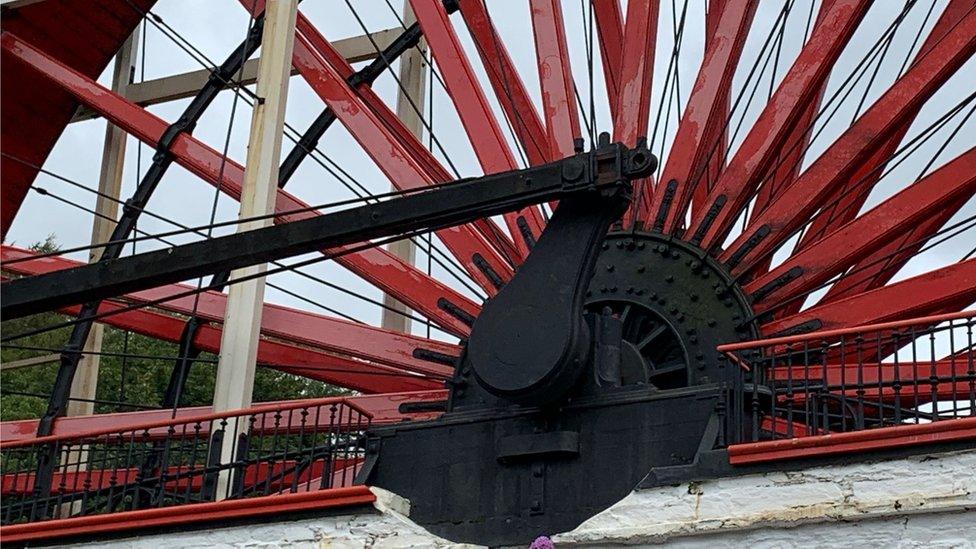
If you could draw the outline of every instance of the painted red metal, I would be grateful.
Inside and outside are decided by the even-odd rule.
[[[728,124],[715,124],[708,128],[703,140],[704,143],[715,143],[716,152],[709,155],[703,178],[708,184],[704,185],[696,185],[693,194],[690,210],[693,219],[701,209],[709,190],[709,186],[718,179],[725,166],[725,154],[728,144]],[[705,21],[705,51],[710,50],[717,35],[722,12],[728,0],[711,0],[708,4]],[[716,106],[717,115],[727,120],[731,113],[731,88],[716,100],[725,104]]]
[[[292,374],[367,393],[380,393],[431,389],[443,385],[439,381],[407,374],[400,371],[333,354],[306,348],[289,343],[263,338],[258,343],[257,362],[264,366]],[[98,312],[112,315],[103,319],[102,323],[124,330],[173,343],[179,343],[186,323],[185,318],[145,309],[121,311],[123,304],[111,301],[103,302]],[[194,343],[195,347],[206,352],[219,353],[222,330],[215,326],[206,324],[199,328]],[[67,315],[78,315],[81,306],[71,306],[58,311]]]
[[[491,108],[440,0],[410,0],[413,9],[433,56],[441,70],[447,92],[451,97],[459,116],[484,172],[490,174],[517,169],[518,165]],[[537,207],[504,215],[510,234],[521,235],[518,219],[522,217],[534,240],[538,238],[545,224]],[[530,248],[523,238],[515,237],[516,246],[525,257]]]
[[[339,120],[395,186],[399,189],[412,189],[421,188],[438,182],[434,177],[383,121],[360,97],[348,84],[345,76],[320,53],[299,30],[296,36],[293,58],[293,64],[323,101],[335,112]],[[489,277],[481,271],[474,259],[476,255],[481,256],[504,281],[511,277],[512,269],[485,237],[470,226],[456,226],[436,233],[465,269],[490,296],[497,290]]]
[[[619,110],[618,105],[620,90],[624,29],[623,16],[619,0],[591,0],[597,28],[602,62],[611,115],[615,119]]]
[[[950,32],[887,90],[868,110],[759,216],[755,218],[747,229],[719,258],[726,262],[734,255],[738,258],[732,270],[736,274],[749,270],[751,264],[758,258],[767,256],[801,227],[835,190],[844,185],[851,189],[850,178],[864,162],[884,144],[906,119],[910,119],[914,113],[976,50],[976,9],[960,20]],[[743,254],[740,250],[757,238],[758,242]],[[760,230],[768,233],[763,237],[755,237]]]
[[[702,244],[705,248],[720,245],[738,216],[777,158],[793,127],[797,125],[808,106],[825,84],[830,70],[871,4],[865,0],[838,0],[827,14],[819,20],[811,36],[733,157],[704,201],[704,206],[689,225],[689,231],[695,233],[701,230],[707,218],[708,209],[721,197],[725,197],[725,203],[705,230]]]
[[[751,219],[763,212],[776,194],[794,180],[800,173],[802,166],[802,160],[809,144],[813,129],[813,124],[818,114],[826,88],[827,80],[823,79],[815,96],[800,116],[789,136],[785,140],[775,163],[762,178],[749,217]],[[813,29],[814,33],[834,7],[835,0],[828,0],[821,3]]]
[[[826,304],[818,305],[794,315],[766,323],[762,327],[762,334],[779,334],[809,322],[819,321],[821,331],[848,326],[893,321],[966,308],[976,300],[976,259],[970,259],[896,283],[861,294]]]
[[[949,400],[969,394],[969,381],[965,379],[966,363],[958,359],[944,359],[936,361],[923,360],[903,362],[850,362],[777,367],[767,369],[768,380],[787,382],[793,379],[798,385],[813,380],[822,381],[826,384],[839,387],[846,384],[849,388],[845,392],[856,397],[863,396],[876,403],[880,388],[871,385],[890,384],[897,381],[902,385],[897,393],[892,386],[881,387],[881,394],[892,399],[899,394],[907,401],[915,399],[921,404],[934,400]],[[936,395],[927,390],[917,391],[914,387],[928,388],[933,385],[930,376],[941,378],[942,382],[936,384]],[[794,401],[805,394],[797,394],[790,397]],[[867,386],[857,388],[851,387],[855,383]],[[954,382],[946,381],[955,377],[960,379]]]
[[[273,304],[264,304],[261,325],[262,335],[299,346],[395,368],[416,374],[444,378],[450,377],[452,371],[450,367],[431,363],[414,357],[415,350],[423,349],[447,356],[458,356],[461,350],[455,345],[387,330],[349,321]],[[197,295],[178,298],[161,303],[154,308],[168,312],[189,316],[194,315],[208,322],[222,323],[227,299],[226,293],[207,291]],[[47,257],[4,266],[5,271],[28,276],[46,273],[79,266],[83,263],[59,257]],[[195,288],[187,285],[174,284],[125,295],[120,298],[128,303],[145,303],[184,293]],[[5,261],[33,256],[31,252],[8,246],[1,246],[0,256]]]
[[[542,93],[544,117],[546,121],[550,158],[565,158],[574,154],[574,140],[582,136],[574,98],[572,73],[562,11],[559,0],[530,0],[537,59]]]
[[[497,100],[513,129],[531,165],[538,165],[554,160],[547,145],[546,128],[504,44],[498,35],[483,0],[459,0],[460,11],[473,40]]]
[[[788,336],[772,337],[756,340],[719,345],[716,350],[721,353],[728,354],[739,351],[798,344],[805,342],[811,342],[834,341],[843,336],[856,335],[867,333],[881,332],[915,326],[934,325],[955,320],[972,318],[976,315],[976,311],[970,310],[952,312],[880,323],[856,325],[840,328],[821,330]]]
[[[475,317],[480,309],[472,301],[381,248],[372,248],[337,257],[336,261],[420,313],[435,321],[449,332],[464,336],[470,328],[457,318],[449,314],[439,306],[439,300],[444,299]],[[164,121],[88,78],[66,67],[9,32],[3,32],[2,49],[14,59],[31,67],[39,74],[62,87],[88,106],[148,145],[155,146],[168,125]],[[220,186],[221,191],[236,199],[240,197],[243,167],[189,135],[181,134],[172,142],[171,151],[176,162],[211,184]],[[286,212],[309,207],[285,191],[279,191],[276,203],[276,212]],[[276,222],[292,221],[316,215],[313,211],[299,214],[283,214]],[[333,254],[340,250],[329,250],[324,253]]]
[[[729,462],[733,465],[746,465],[813,457],[822,457],[901,448],[929,444],[976,440],[976,418],[959,418],[925,424],[912,424],[874,429],[762,442],[732,445],[728,448]]]
[[[722,11],[714,37],[708,44],[697,78],[678,126],[676,135],[660,178],[661,184],[670,186],[672,181],[676,183],[673,193],[662,188],[658,193],[645,186],[640,218],[655,229],[670,233],[680,229],[695,190],[700,185],[706,185],[705,177],[713,155],[722,155],[723,151],[718,150],[719,130],[726,127],[728,114],[727,101],[736,67],[750,29],[758,2],[754,0],[746,0],[727,4]]]
[[[628,2],[625,28],[623,37],[618,85],[617,109],[614,115],[614,140],[633,147],[641,137],[647,137],[654,67],[659,10],[659,0],[633,0]],[[633,192],[636,200],[621,219],[624,227],[630,227],[638,217],[641,201],[645,203],[652,197],[655,185],[653,177],[633,181]]]
[[[3,92],[0,97],[0,141],[4,155],[0,160],[3,184],[0,188],[0,240],[4,239],[37,173],[36,165],[41,167],[77,108],[77,103],[71,95],[35,74],[28,68],[12,62],[3,53]],[[71,68],[91,78],[97,78],[142,18],[140,12],[151,9],[156,0],[134,0],[122,10],[116,0],[90,0],[80,3],[70,0],[48,0],[19,6],[3,5],[3,29],[23,37],[49,53]]]
[[[322,460],[314,462],[304,470],[300,469],[296,479],[294,472],[297,461],[288,459],[272,463],[264,462],[244,466],[244,481],[247,486],[260,480],[271,479],[263,485],[268,492],[290,491],[293,484],[309,484],[320,479],[324,470],[339,471],[346,469],[347,478],[355,473],[355,468],[364,460],[360,459],[338,459],[326,469],[326,463]],[[137,468],[113,468],[72,471],[56,471],[53,476],[52,486],[57,486],[59,494],[81,493],[108,488],[121,484],[131,484],[139,481],[141,471]],[[198,492],[203,485],[204,472],[201,467],[171,466],[163,474],[175,479],[164,484],[165,489]],[[7,473],[2,475],[0,483],[0,495],[27,495],[34,490],[34,476]],[[198,433],[194,432],[193,436],[204,437],[209,435],[209,429],[203,429]],[[154,436],[140,437],[140,442],[144,443],[156,440]],[[165,429],[159,439],[165,441]],[[316,489],[321,484],[314,484]]]
[[[757,313],[781,306],[784,300],[799,300],[812,290],[839,274],[843,273],[861,258],[883,247],[948,205],[958,202],[960,198],[969,198],[976,194],[976,148],[972,148],[921,180],[911,185],[873,209],[790,257],[781,265],[744,286],[744,291],[752,295],[761,292],[753,304]],[[775,281],[798,269],[802,271],[799,275],[778,286]]]
[[[650,98],[654,67],[655,50],[659,11],[659,0],[634,0],[628,2],[626,20],[621,52],[628,52],[621,57],[620,66],[619,91],[617,102],[618,107],[614,120],[614,140],[630,146],[634,145],[639,137],[646,137],[650,113]]]
[[[431,181],[440,182],[447,182],[455,179],[448,171],[406,126],[403,122],[379,97],[367,83],[363,82],[356,86],[350,88],[359,98],[383,123],[386,130],[406,149],[410,151],[411,156],[422,168]],[[318,31],[300,11],[296,21],[296,29],[314,52],[318,55],[347,82],[354,70],[346,60]],[[518,257],[514,244],[491,220],[483,219],[472,224],[491,245],[511,259]],[[379,163],[388,161],[382,154],[373,159]],[[246,9],[251,7],[247,0],[241,0]],[[304,79],[315,74],[307,74],[299,69]],[[313,81],[309,80],[309,84],[314,86]]]
[[[164,423],[171,420],[185,422],[187,418],[191,418],[204,415],[210,412],[210,407],[179,407],[174,418],[172,410],[154,410],[67,417],[61,417],[56,420],[52,435],[63,437],[76,437],[87,432],[116,432],[131,429],[136,426],[148,424]],[[374,394],[344,397],[371,416],[371,425],[376,426],[387,425],[412,420],[427,420],[439,416],[437,412],[404,413],[399,410],[399,405],[410,402],[427,402],[447,399],[447,391],[442,389],[433,390]],[[0,423],[0,440],[6,443],[36,439],[37,419],[9,421]],[[291,404],[296,401],[282,401],[276,402],[255,403],[254,407],[270,407]]]
[[[844,194],[842,189],[835,191],[828,202],[831,206],[823,208],[812,220],[797,246],[797,250],[802,250],[838,226],[851,220],[858,214],[871,191],[883,173],[882,168],[898,149],[918,113],[918,108],[868,161],[864,162],[850,180],[859,182],[860,191]],[[976,0],[951,0],[935,24],[913,60],[913,64],[935,46],[956,23],[968,12],[976,8]],[[877,285],[883,285],[884,281]]]
[[[377,499],[366,485],[352,487],[232,500],[114,513],[5,526],[0,530],[6,543],[33,543],[75,536],[103,535],[122,532],[133,533],[141,530],[186,527],[195,525],[227,523],[231,521],[254,520],[261,517],[286,516],[290,514],[320,510],[347,508],[351,510],[372,504]]]

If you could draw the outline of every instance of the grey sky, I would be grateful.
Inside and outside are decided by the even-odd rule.
[[[243,39],[248,19],[237,0],[160,0],[155,12],[217,64]],[[7,240],[24,246],[53,232],[64,247],[86,244],[90,236],[90,216],[32,192],[22,207]],[[96,188],[105,121],[95,120],[69,126],[44,167],[52,171]],[[174,164],[149,205],[150,210],[191,226],[207,223],[214,195],[213,188]],[[487,0],[492,16],[538,107],[541,103],[528,4],[521,0]],[[438,83],[433,84],[433,125],[438,139],[463,177],[482,173],[450,101]],[[320,149],[373,192],[386,191],[390,184],[346,131],[337,123],[320,144]],[[830,95],[902,7],[901,0],[877,1],[835,68],[826,96]],[[705,0],[688,0],[687,22],[679,66],[681,101],[687,100],[702,56]],[[289,273],[273,277],[274,282],[370,323],[379,324],[379,309]],[[923,0],[909,13],[868,95],[868,105],[892,83],[931,4]],[[200,65],[150,25],[146,40],[145,79],[199,69]],[[305,0],[299,7],[331,41],[362,33],[344,0]],[[349,198],[351,194],[314,162],[306,161],[289,185],[289,191],[311,205]],[[971,92],[976,78],[976,60],[970,60],[924,108],[906,139],[911,138]],[[870,208],[915,179],[948,134],[964,116],[966,111],[878,185],[867,204]],[[589,100],[584,25],[579,1],[566,1],[563,6],[575,77],[585,103]],[[778,0],[762,1],[735,80],[733,96],[738,94],[783,3]],[[956,261],[976,245],[976,230],[969,231],[946,246],[938,247],[908,263],[898,280]],[[651,126],[664,92],[665,74],[672,48],[672,2],[662,1],[656,58]],[[235,96],[224,92],[204,116],[194,135],[217,149],[223,148]],[[292,79],[286,120],[300,133],[320,111],[323,104],[299,76]],[[796,0],[789,18],[776,75],[781,78],[801,47],[811,0]],[[814,144],[804,163],[808,165],[850,124],[864,85],[863,80]],[[308,267],[309,272],[379,300],[381,293],[332,262]],[[398,22],[384,0],[360,0],[353,3],[371,31],[397,26]],[[228,155],[243,164],[251,108],[238,101]],[[976,120],[969,120],[936,160],[932,170],[976,143]],[[733,152],[766,101],[771,68],[765,74],[755,99],[732,120],[735,125],[744,110],[744,122],[733,143]],[[610,130],[600,58],[595,56],[593,85],[599,130]],[[35,184],[93,208],[95,196],[41,174]],[[458,14],[452,19],[504,127],[504,120],[487,84],[481,63]],[[130,194],[137,180],[137,142],[130,137],[123,197]],[[388,104],[395,105],[396,83],[387,73],[373,86]],[[149,109],[167,121],[174,121],[189,100],[183,100]],[[218,200],[217,220],[234,219],[238,204],[223,197]],[[311,310],[316,308],[270,289],[267,300]],[[668,132],[660,131],[654,142],[667,144],[673,136],[677,110],[673,105]],[[174,227],[145,217],[139,227],[149,232],[161,232]],[[971,200],[953,221],[976,215],[976,201]],[[938,0],[924,32],[934,23],[946,2]],[[142,146],[142,169],[147,166],[153,152]],[[434,275],[449,283],[453,281],[435,266]],[[141,252],[158,245],[143,241],[136,247]],[[108,84],[111,67],[99,80]],[[675,0],[679,15],[684,1]],[[292,144],[286,140],[283,150],[287,153]],[[402,0],[390,0],[398,10]],[[137,81],[142,78],[142,67],[137,70]]]

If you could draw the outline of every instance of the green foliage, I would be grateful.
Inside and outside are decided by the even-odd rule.
[[[100,357],[99,374],[96,399],[95,413],[139,410],[124,403],[147,407],[160,406],[178,354],[178,345],[106,326],[102,350],[106,355]],[[43,414],[58,368],[57,362],[5,371],[0,374],[0,420],[4,421],[39,417]],[[256,373],[253,397],[254,402],[322,397],[340,394],[345,390],[324,383],[265,368],[259,367]],[[71,328],[65,327],[12,341],[0,351],[0,359],[3,363],[56,353],[68,339]],[[184,389],[181,406],[209,405],[212,401],[217,356],[205,352],[194,365]],[[71,318],[54,313],[43,313],[0,323],[0,330],[5,336],[24,333],[63,322]],[[52,235],[33,246],[33,250],[43,253],[57,250],[56,238]],[[43,395],[43,397],[26,396],[25,393]],[[136,356],[111,356],[116,353]]]

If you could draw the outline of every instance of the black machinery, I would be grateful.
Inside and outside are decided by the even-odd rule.
[[[595,150],[533,168],[460,181],[422,192],[304,220],[8,282],[2,286],[2,315],[7,319],[317,250],[440,228],[554,199],[560,200],[554,216],[513,279],[486,303],[456,364],[443,416],[434,420],[373,429],[365,442],[367,458],[358,481],[385,488],[411,500],[411,518],[448,539],[498,545],[524,542],[536,535],[568,530],[627,495],[640,482],[664,482],[689,477],[714,450],[739,435],[743,374],[716,351],[717,344],[756,337],[749,303],[722,267],[694,245],[659,233],[611,230],[632,199],[632,182],[651,175],[657,162],[643,143],[632,149],[611,142],[605,133]]]

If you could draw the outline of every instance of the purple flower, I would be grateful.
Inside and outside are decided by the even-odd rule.
[[[555,547],[551,539],[547,536],[540,536],[534,540],[530,546],[530,549],[554,549]]]

